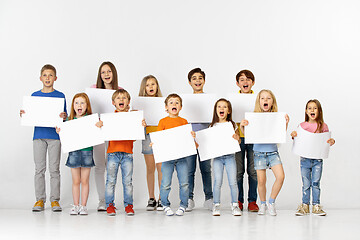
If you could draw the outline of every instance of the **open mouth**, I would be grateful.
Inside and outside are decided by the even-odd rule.
[[[219,113],[222,118],[224,115],[224,111],[220,111]]]
[[[119,103],[119,107],[122,108],[124,108],[124,103]]]
[[[246,89],[250,86],[247,85],[244,85],[243,88]]]
[[[315,113],[311,113],[311,115],[310,113],[311,117],[315,118],[313,117],[315,117]]]
[[[199,87],[203,84],[199,83],[196,83],[195,86],[197,87]]]
[[[154,91],[155,90],[150,90],[150,93],[153,93]]]
[[[112,78],[108,77],[106,78],[104,79],[108,81]]]
[[[172,111],[177,111],[177,109],[178,108],[174,107],[173,106]]]
[[[264,107],[268,107],[268,103],[264,103]]]

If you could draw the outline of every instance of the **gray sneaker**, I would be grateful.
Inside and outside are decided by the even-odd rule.
[[[217,203],[213,205],[212,214],[214,216],[220,216],[220,203]]]
[[[239,207],[237,201],[236,203],[232,203],[231,205],[232,213],[233,216],[241,216],[242,214],[242,213]]]
[[[259,207],[258,215],[264,215],[266,211],[266,204],[260,204],[260,209]]]
[[[186,208],[186,212],[190,212],[194,209],[195,205],[195,203],[193,199],[188,199],[188,207]]]
[[[84,206],[80,205],[78,211],[80,216],[81,215],[88,215],[88,211],[86,206]]]
[[[270,204],[269,202],[267,205],[268,206],[269,214],[273,216],[276,216],[277,214],[276,210],[275,203]]]
[[[213,203],[213,199],[212,198],[210,199],[205,200],[204,205],[203,203],[204,208],[209,209],[207,210],[212,210]]]
[[[107,207],[106,209],[106,204],[105,199],[101,199],[103,200],[100,200],[98,206],[97,211],[106,211]]]

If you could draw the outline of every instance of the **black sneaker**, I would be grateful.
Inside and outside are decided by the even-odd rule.
[[[148,202],[148,204],[146,208],[147,211],[152,211],[156,210],[156,205],[157,203],[155,199],[149,199]]]
[[[160,200],[159,199],[156,210],[159,211],[163,211],[164,209],[163,205],[162,205]]]

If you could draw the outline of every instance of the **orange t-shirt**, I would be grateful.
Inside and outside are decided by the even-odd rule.
[[[176,127],[188,124],[187,120],[183,118],[179,117],[174,118],[168,117],[166,117],[160,120],[158,125],[157,130],[158,131],[164,130]]]

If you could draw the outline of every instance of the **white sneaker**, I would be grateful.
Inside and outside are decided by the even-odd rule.
[[[79,205],[79,210],[78,208],[79,215],[88,215],[88,211],[86,206]]]
[[[170,207],[165,207],[164,210],[165,215],[168,216],[173,216],[174,214],[174,213],[171,209]]]
[[[213,204],[212,213],[213,216],[220,216],[220,203],[215,203],[217,204]]]
[[[241,216],[242,214],[242,213],[237,202],[236,203],[232,203],[231,205],[232,213],[233,216]]]
[[[204,205],[204,209],[205,208],[209,210],[212,210],[213,204],[213,199],[211,198],[212,199],[205,200],[203,207]]]
[[[267,206],[269,210],[269,214],[273,216],[276,216],[277,214],[276,210],[275,203],[270,204],[269,202],[267,205]]]
[[[258,215],[264,215],[266,211],[266,204],[261,204],[259,208]]]
[[[183,207],[178,207],[180,208],[176,211],[176,215],[179,216],[183,216],[185,211],[185,208]]]
[[[70,215],[78,215],[79,213],[79,206],[73,205],[71,206],[73,206],[70,211]]]
[[[107,207],[106,209],[106,204],[105,199],[101,199],[103,200],[100,200],[98,206],[97,211],[106,211]]]
[[[188,207],[186,208],[186,212],[190,212],[194,209],[195,205],[195,203],[193,199],[188,199]]]

